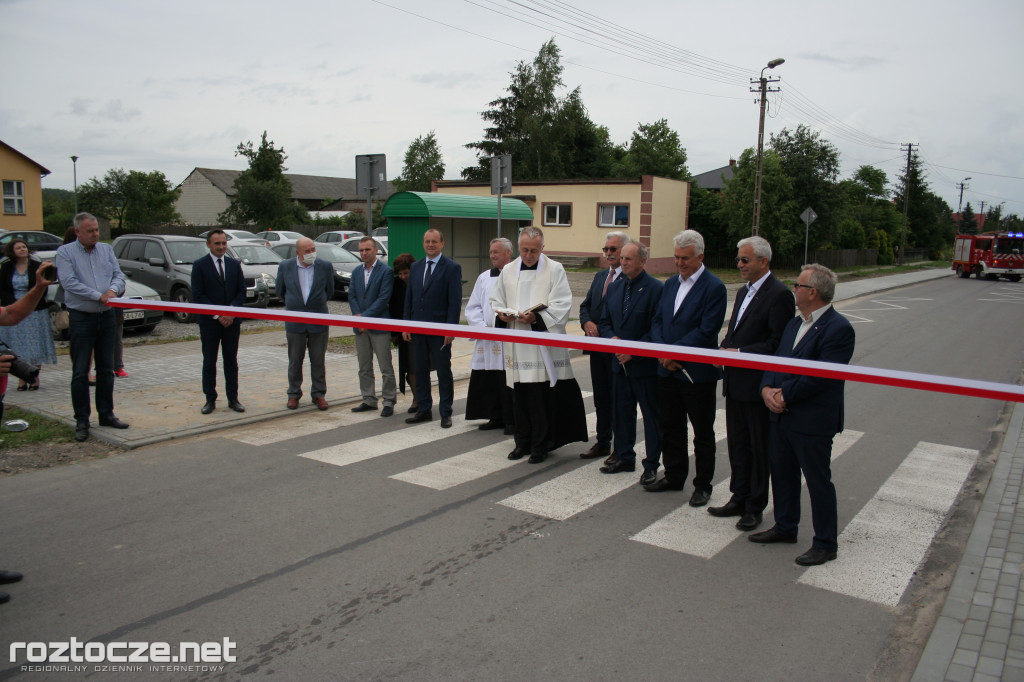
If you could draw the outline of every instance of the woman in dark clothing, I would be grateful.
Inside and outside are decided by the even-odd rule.
[[[404,307],[406,292],[411,266],[416,260],[411,254],[404,253],[397,256],[391,263],[395,278],[393,290],[389,305],[389,313],[392,319],[400,320],[404,318]],[[410,344],[402,339],[401,334],[391,333],[392,343],[398,346],[398,385],[404,396],[407,382],[413,397],[413,404],[407,412],[412,413],[417,412],[415,385],[411,348]]]
[[[47,301],[42,299],[32,314],[13,327],[2,327],[0,339],[16,354],[27,362],[41,368],[42,364],[56,364],[57,360]],[[4,257],[0,264],[0,306],[6,307],[25,295],[35,284],[37,270],[40,262],[31,256],[25,240],[16,238],[11,240],[3,249]],[[39,389],[38,374],[31,384],[19,379],[18,391]]]

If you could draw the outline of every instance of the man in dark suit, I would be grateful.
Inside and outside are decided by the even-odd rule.
[[[202,381],[206,402],[201,409],[201,414],[209,414],[214,410],[217,397],[216,384],[216,371],[218,348],[222,355],[224,376],[229,407],[236,412],[244,412],[245,408],[238,400],[238,372],[237,353],[240,335],[241,318],[224,315],[200,315],[198,320],[203,354]],[[206,242],[211,256],[200,258],[193,263],[191,282],[193,301],[200,304],[226,306],[244,306],[246,292],[244,276],[239,262],[225,255],[227,248],[227,239],[223,230],[215,229],[208,233]]]
[[[731,467],[730,500],[723,506],[707,508],[709,513],[718,517],[741,517],[735,526],[740,530],[751,531],[759,527],[769,496],[769,412],[760,396],[760,386],[763,375],[761,370],[725,367],[723,385],[725,400],[729,458]],[[721,344],[721,350],[768,355],[774,354],[785,326],[794,316],[794,301],[792,292],[770,272],[771,246],[765,239],[755,236],[739,241],[736,261],[741,277],[748,284],[738,290],[727,332]]]
[[[351,411],[356,412],[376,410],[377,400],[373,361],[375,356],[382,375],[382,387],[381,394],[383,405],[380,417],[392,417],[397,395],[397,388],[391,352],[390,333],[386,330],[373,330],[354,328],[359,368],[358,372],[362,402]],[[394,276],[391,269],[377,258],[377,247],[373,238],[366,236],[359,241],[359,252],[364,266],[353,271],[349,294],[349,304],[353,315],[380,318],[389,318],[389,303],[393,289]]]
[[[801,472],[806,480],[810,498],[814,533],[812,547],[794,561],[803,566],[819,565],[837,558],[837,500],[830,469],[832,440],[844,427],[844,381],[775,371],[765,371],[761,384],[762,399],[771,413],[771,471],[775,524],[771,529],[750,535],[750,541],[760,543],[796,543],[800,516]],[[777,357],[848,364],[854,352],[855,334],[853,326],[831,306],[837,278],[831,270],[818,264],[805,265],[794,287],[798,316],[788,323],[779,342]]]
[[[277,293],[288,311],[327,314],[328,310],[327,302],[334,296],[334,271],[330,262],[316,258],[316,244],[311,239],[303,237],[296,242],[296,257],[282,261],[279,265],[276,282]],[[303,365],[308,350],[311,372],[311,401],[321,410],[327,410],[325,358],[329,335],[329,326],[295,321],[285,322],[286,337],[288,348],[288,397],[286,405],[287,409],[297,409],[302,395]]]
[[[605,456],[610,464],[614,458],[610,453],[613,434],[613,394],[612,381],[614,358],[610,353],[584,351],[589,357],[593,398],[596,414],[596,440],[594,445],[579,457],[587,459]],[[624,232],[616,231],[607,233],[603,253],[609,267],[596,274],[584,300],[580,306],[580,323],[586,336],[596,337],[600,335],[599,326],[601,320],[605,297],[610,286],[621,275],[620,256],[622,247],[631,240]]]
[[[689,504],[694,507],[704,506],[710,500],[715,464],[716,440],[714,429],[716,405],[716,384],[722,373],[714,365],[659,358],[659,407],[665,477],[644,487],[651,492],[682,490],[688,476],[687,419],[693,427],[695,468],[694,489]],[[674,236],[674,257],[679,276],[668,279],[652,324],[652,342],[699,348],[716,349],[727,306],[727,293],[724,284],[703,265],[704,239],[697,231],[685,230]]]
[[[440,231],[432,228],[426,231],[423,238],[425,257],[411,266],[403,317],[411,321],[458,324],[461,312],[462,286],[461,265],[443,255],[444,239]],[[451,428],[454,397],[454,387],[451,366],[451,344],[454,338],[404,332],[402,337],[411,344],[414,359],[418,412],[405,421],[411,424],[432,420],[432,404],[430,377],[431,361],[436,370],[438,379],[439,407],[442,428]]]
[[[601,473],[635,472],[636,412],[639,403],[644,423],[646,456],[643,462],[643,473],[639,482],[645,485],[655,482],[660,460],[661,444],[659,425],[657,359],[616,352],[613,357],[614,433],[614,459],[600,468]],[[605,299],[599,330],[603,338],[650,342],[652,320],[661,298],[664,284],[644,270],[648,257],[648,248],[639,242],[630,242],[621,248],[621,276],[609,289]]]

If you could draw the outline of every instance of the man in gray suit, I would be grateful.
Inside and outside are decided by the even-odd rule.
[[[359,367],[358,371],[362,403],[351,410],[357,412],[376,410],[377,401],[373,363],[375,356],[382,375],[382,396],[383,406],[380,417],[392,417],[397,393],[390,343],[390,331],[354,328]],[[359,241],[359,252],[364,266],[353,271],[349,294],[349,302],[352,315],[379,318],[389,318],[389,302],[392,294],[394,278],[391,269],[377,258],[377,248],[373,238],[366,236]]]
[[[296,257],[283,261],[279,266],[276,284],[277,291],[287,311],[328,314],[327,302],[334,296],[334,272],[331,263],[316,258],[316,245],[311,239],[301,238],[296,244]],[[302,396],[303,362],[308,349],[311,368],[311,390],[312,402],[321,410],[328,410],[328,404],[325,398],[326,385],[325,358],[329,326],[297,322],[285,322],[289,361],[287,409],[296,409]]]

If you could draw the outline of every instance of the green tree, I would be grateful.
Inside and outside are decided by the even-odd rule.
[[[705,252],[711,254],[727,254],[734,250],[736,240],[731,241],[727,226],[722,220],[721,211],[723,203],[723,195],[691,184],[690,192],[689,211],[687,223],[688,227],[701,233],[705,241]]]
[[[899,211],[888,197],[888,181],[885,172],[872,166],[861,166],[851,178],[838,183],[837,229],[833,245],[837,248],[878,248],[880,258],[889,253],[890,243],[898,234],[902,218]],[[885,242],[885,253],[879,246],[880,240]],[[876,235],[880,231],[885,234],[884,240]],[[848,246],[860,243],[864,245]]]
[[[43,202],[43,222],[45,231],[63,237],[66,230],[72,223],[75,209],[75,195],[73,191],[53,188],[44,188],[42,192]]]
[[[412,191],[429,192],[431,188],[431,181],[443,179],[445,171],[442,155],[437,142],[433,129],[428,135],[417,137],[409,146],[405,155],[403,171],[393,182],[398,191]]]
[[[234,183],[236,193],[229,206],[219,217],[220,222],[227,224],[255,224],[260,230],[285,229],[293,224],[308,221],[308,214],[304,208],[292,200],[293,189],[290,181],[284,176],[286,155],[283,148],[275,148],[273,141],[269,141],[264,130],[259,147],[254,147],[252,141],[239,143],[234,155],[245,157],[249,162],[249,168],[241,173]]]
[[[906,243],[909,248],[923,248],[928,250],[930,257],[937,258],[952,248],[956,228],[951,217],[952,211],[944,200],[930,191],[919,159],[916,155],[912,155],[908,172],[904,171],[894,194],[894,203],[902,210],[904,203],[904,196],[909,196]],[[898,235],[893,244],[900,244],[902,239]]]
[[[686,166],[687,156],[685,148],[681,144],[678,133],[669,127],[666,119],[662,118],[653,123],[647,124],[639,123],[637,129],[634,133],[622,163],[625,177],[636,177],[647,174],[676,179],[685,180],[690,177]]]
[[[968,202],[960,214],[960,218],[957,224],[957,230],[959,234],[978,234],[977,219],[970,202]]]
[[[802,210],[794,199],[792,181],[782,168],[782,160],[777,153],[769,149],[763,154],[760,226],[760,235],[770,242],[775,253],[782,254],[803,253],[805,226],[798,216]],[[718,216],[727,229],[728,241],[734,245],[738,240],[752,235],[754,182],[756,169],[756,152],[749,147],[740,156],[736,164],[734,177],[726,182],[722,194],[722,203]]]
[[[837,211],[839,201],[835,187],[840,166],[838,150],[828,141],[821,139],[820,133],[800,124],[794,132],[784,129],[777,135],[771,135],[770,147],[779,155],[782,170],[791,180],[794,198],[801,212],[809,206],[818,214],[818,218],[810,227],[810,249],[829,245],[836,241],[838,220]]]
[[[136,230],[146,226],[175,221],[178,217],[173,205],[180,193],[160,171],[145,172],[111,168],[102,179],[93,178],[79,187],[79,209],[110,220],[113,227],[122,232]]]

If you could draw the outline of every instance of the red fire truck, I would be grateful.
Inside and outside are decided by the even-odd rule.
[[[994,280],[1001,276],[1015,282],[1020,281],[1024,270],[1024,232],[1007,233],[993,232],[987,232],[976,235],[956,235],[952,269],[962,278],[968,278],[973,273],[978,279],[985,278]]]

